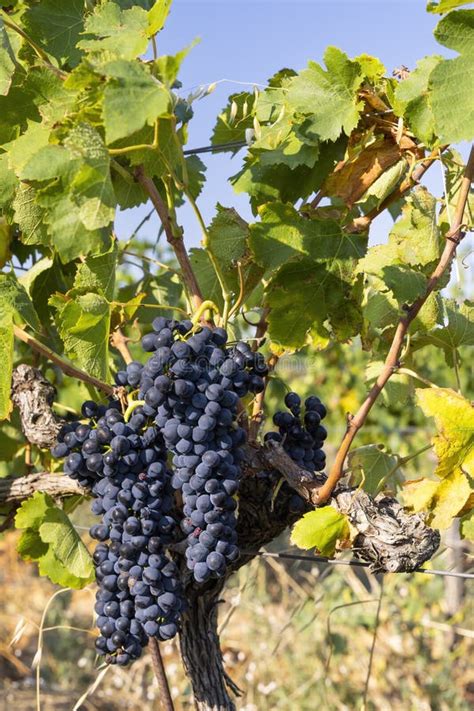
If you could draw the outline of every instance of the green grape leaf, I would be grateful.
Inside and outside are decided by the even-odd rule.
[[[10,169],[8,163],[8,155],[5,153],[0,156],[0,207],[4,208],[13,200],[18,183],[16,176],[13,170]]]
[[[459,198],[459,192],[463,183],[464,163],[462,156],[452,148],[443,153],[443,160],[445,171],[445,178],[446,192],[443,202],[444,203],[439,216],[439,221],[446,231],[449,230],[456,208]],[[463,220],[468,230],[474,227],[474,189],[471,185],[471,187],[466,204]]]
[[[126,174],[113,169],[111,176],[112,183],[118,206],[123,210],[138,206],[147,202],[149,197],[140,184],[135,181],[131,174]]]
[[[158,78],[168,87],[172,87],[176,80],[183,61],[187,56],[193,47],[197,44],[198,40],[197,40],[174,55],[163,55],[158,57],[153,61],[152,68],[152,74]]]
[[[171,8],[172,0],[156,0],[152,8],[148,12],[148,36],[152,37],[162,29],[166,21],[168,15]]]
[[[115,214],[116,200],[110,175],[110,160],[108,151],[103,142],[99,133],[88,124],[81,123],[73,128],[64,144],[82,165],[70,183],[70,189],[73,199],[79,207],[79,217],[86,228],[91,231],[108,225],[113,221]]]
[[[293,527],[291,535],[291,542],[295,545],[304,550],[315,548],[325,557],[332,557],[339,542],[348,540],[350,536],[350,531],[347,517],[337,511],[332,506],[327,505],[305,514]]]
[[[434,128],[434,118],[429,100],[428,87],[430,74],[442,59],[439,55],[425,57],[418,62],[415,70],[411,72],[407,78],[398,83],[395,92],[395,100],[394,105],[398,114],[404,117],[414,134],[423,142],[429,145],[433,144],[435,137]]]
[[[243,169],[230,179],[237,193],[246,192],[251,196],[251,202],[255,215],[259,205],[274,200],[293,203],[302,198],[306,198],[321,187],[329,173],[334,169],[338,161],[342,159],[346,145],[346,138],[334,142],[328,142],[320,143],[318,160],[312,168],[301,165],[292,170],[289,166],[282,164],[277,164],[269,166],[262,165],[259,156],[250,156],[245,159]]]
[[[192,268],[197,279],[201,291],[203,295],[204,299],[213,301],[219,308],[222,313],[223,303],[222,291],[214,268],[208,254],[204,249],[198,248],[192,248],[189,252],[189,256]]]
[[[437,201],[426,189],[421,186],[414,190],[404,205],[401,218],[396,222],[391,231],[389,241],[396,245],[400,261],[412,266],[419,266],[432,265],[439,260],[444,246],[444,239],[437,225]]]
[[[12,206],[14,213],[14,219],[20,230],[20,240],[25,244],[29,245],[36,244],[49,245],[50,241],[45,222],[45,211],[38,204],[36,200],[36,191],[31,187],[25,184],[20,183],[13,201]]]
[[[448,15],[440,20],[434,32],[436,40],[442,45],[461,54],[474,54],[474,10],[461,10],[461,11],[449,13]]]
[[[472,0],[437,0],[439,1],[430,0],[427,4],[427,11],[431,13],[443,14],[452,10],[468,4],[472,3]]]
[[[88,256],[78,267],[74,282],[74,291],[83,293],[94,292],[103,295],[107,300],[111,301],[114,296],[118,249],[116,240],[111,249],[107,252],[103,254],[94,256]]]
[[[14,236],[13,230],[11,226],[4,217],[0,215],[0,269],[2,269],[11,257],[11,251],[10,247]]]
[[[241,285],[239,281],[238,270],[240,263],[240,272],[243,289],[243,295],[244,301],[252,292],[259,283],[263,275],[264,270],[253,262],[248,246],[249,238],[249,226],[238,214],[233,208],[226,208],[217,203],[217,212],[209,228],[209,248],[221,266],[226,284],[235,294],[239,293]]]
[[[336,261],[329,270],[324,262],[316,262],[306,258],[283,265],[269,284],[264,301],[271,310],[268,319],[272,350],[278,354],[294,351],[312,341],[316,347],[325,347],[331,334],[331,327],[344,328],[339,335],[342,341],[359,332],[360,324],[359,312],[352,295],[352,271],[349,262],[346,270],[343,266],[344,262]]]
[[[146,125],[152,125],[158,116],[168,114],[170,99],[168,91],[157,82],[150,74],[145,67],[135,62],[122,59],[107,63],[101,70],[109,79],[104,91],[104,104],[103,111],[107,145],[138,131]],[[129,110],[133,105],[133,111]]]
[[[445,320],[444,325],[434,328],[426,333],[418,336],[417,337],[413,347],[418,348],[427,345],[431,345],[443,349],[447,364],[452,367],[454,358],[456,354],[457,349],[463,346],[474,346],[474,303],[466,301],[459,306],[454,300],[449,300],[444,302]]]
[[[436,38],[448,47],[457,50],[461,53],[459,57],[442,61],[431,72],[429,82],[430,102],[434,117],[436,133],[440,142],[455,143],[465,140],[471,140],[474,136],[474,10],[460,10],[449,14],[440,21],[435,31]]]
[[[145,53],[148,45],[149,22],[147,13],[143,8],[135,7],[123,10],[114,2],[103,2],[95,8],[94,13],[88,16],[85,23],[84,39],[78,42],[77,46],[85,51],[106,53],[107,57],[120,57],[125,60],[134,59]]]
[[[2,366],[0,373],[0,421],[8,418],[12,409],[12,405],[10,397],[11,389],[11,381],[13,366],[14,334],[13,327],[13,312],[11,308],[8,304],[4,304],[1,293],[0,294],[0,355]]]
[[[34,155],[44,146],[48,146],[50,135],[50,131],[43,124],[35,122],[28,121],[26,129],[19,137],[4,146],[8,154],[9,165],[19,176],[23,168]]]
[[[50,545],[46,554],[42,557],[38,559],[38,571],[41,576],[48,577],[50,581],[64,588],[81,589],[88,585],[92,581],[93,577],[85,578],[79,578],[68,571],[59,560]]]
[[[409,376],[397,373],[394,373],[383,389],[381,396],[385,404],[390,407],[396,408],[400,406],[400,403],[404,403],[409,401],[413,394],[413,387],[412,382]],[[369,361],[365,371],[365,379],[370,386],[375,382],[383,369],[385,363],[381,360]]]
[[[207,168],[200,158],[194,155],[192,155],[185,158],[188,179],[188,189],[195,200],[200,194],[205,183],[206,179],[204,174]]]
[[[219,114],[211,138],[211,145],[221,145],[238,142],[246,141],[246,130],[253,130],[253,112],[255,101],[255,94],[248,92],[243,92],[234,94],[229,97],[229,102],[225,109]],[[240,149],[237,147],[230,147],[226,149],[234,154]]]
[[[437,433],[433,440],[434,450],[438,458],[438,465],[434,473],[441,478],[445,478],[459,471],[474,478],[474,407],[469,401],[451,389],[443,388],[416,389],[417,401],[426,417],[434,417]]]
[[[309,219],[302,216],[292,205],[275,202],[264,205],[259,211],[261,221],[250,225],[250,246],[257,262],[267,270],[274,270],[295,256],[310,256],[316,260],[340,260],[353,258],[358,259],[364,255],[367,242],[367,236],[344,233],[338,223],[332,220]]]
[[[84,4],[82,0],[68,0],[67,5],[61,0],[41,0],[41,2],[28,8],[22,19],[27,30],[44,49],[61,63],[77,64],[80,59],[80,53],[77,48],[78,40],[83,29]]]
[[[350,452],[348,456],[348,466],[351,472],[351,485],[356,486],[360,484],[365,491],[372,495],[376,495],[383,487],[386,483],[393,484],[391,478],[395,474],[398,461],[398,458],[394,455],[385,451],[384,445],[369,444],[355,449]]]
[[[461,539],[466,539],[470,541],[474,541],[474,511],[472,511],[461,518],[460,529]]]
[[[11,310],[14,315],[16,321],[22,324],[26,323],[33,329],[37,331],[41,331],[41,325],[32,303],[26,290],[13,273],[6,274],[1,272],[0,277],[0,304],[2,309]]]
[[[103,381],[108,381],[108,353],[110,325],[110,306],[104,297],[93,293],[89,293],[64,301],[64,297],[56,296],[51,297],[51,305],[56,308],[55,321],[67,355],[76,362],[79,367],[91,375]]]
[[[110,246],[110,236],[108,231],[100,230],[86,230],[81,218],[81,210],[69,195],[60,190],[40,194],[37,199],[41,207],[48,208],[43,211],[42,219],[46,223],[50,241],[54,246],[62,262],[67,263],[79,257],[83,257],[91,253],[101,253]]]
[[[35,97],[23,84],[23,77],[16,73],[13,77],[12,84],[7,95],[5,96],[0,95],[0,144],[4,144],[17,138],[20,132],[25,129],[28,121],[39,121],[41,117],[34,102]]]
[[[324,59],[327,71],[315,62],[309,62],[308,68],[299,73],[292,81],[288,93],[288,102],[294,110],[309,116],[309,123],[312,133],[316,134],[321,140],[328,140],[335,141],[343,131],[348,136],[356,126],[364,104],[358,99],[357,92],[364,78],[364,74],[359,63],[351,60],[342,51],[335,47],[328,47],[325,52]]]
[[[93,568],[91,556],[71,522],[68,516],[58,507],[48,509],[39,528],[39,533],[42,541],[49,544],[57,558],[70,573],[79,578],[93,579]]]
[[[32,528],[28,528],[22,532],[17,544],[17,551],[23,560],[28,561],[36,561],[44,556],[48,553],[48,544],[43,542],[37,530]]]
[[[15,69],[15,58],[8,34],[5,28],[3,21],[0,18],[0,94],[5,96],[8,92],[12,83],[12,79]]]
[[[15,516],[15,527],[18,529],[29,529],[38,530],[45,517],[48,510],[54,506],[54,501],[49,495],[42,492],[35,492],[32,497],[24,500],[18,509]]]

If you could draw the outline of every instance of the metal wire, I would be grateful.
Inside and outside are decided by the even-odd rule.
[[[202,153],[214,152],[218,152],[226,150],[230,148],[240,148],[244,147],[248,145],[246,141],[236,141],[222,144],[218,144],[195,148],[193,149],[188,149],[183,151],[184,155],[194,155]]]
[[[292,560],[309,561],[316,563],[321,563],[329,565],[340,565],[356,567],[370,568],[370,564],[358,560],[336,559],[329,559],[322,556],[285,553],[273,553],[265,551],[253,551],[243,550],[241,553],[255,556],[276,558]],[[461,578],[468,580],[474,580],[474,573],[463,573],[450,571],[421,568],[406,574],[420,573],[437,576]]]

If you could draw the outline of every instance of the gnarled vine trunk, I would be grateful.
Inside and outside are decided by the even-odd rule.
[[[218,585],[213,585],[211,589],[203,593],[194,592],[188,597],[189,606],[183,618],[180,636],[180,643],[182,658],[186,672],[192,685],[196,709],[200,711],[235,711],[236,707],[230,693],[238,693],[238,689],[233,684],[225,672],[219,638],[217,630],[218,618],[218,604],[221,593],[225,583],[220,580]]]

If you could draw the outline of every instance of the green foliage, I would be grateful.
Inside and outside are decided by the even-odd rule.
[[[471,140],[474,136],[474,74],[472,70],[474,55],[474,10],[461,10],[450,13],[441,20],[436,29],[435,36],[440,43],[459,52],[460,56],[456,58],[440,62],[433,70],[429,78],[430,101],[434,117],[435,128],[440,140],[447,143],[454,143],[464,140]],[[453,111],[453,106],[463,106],[462,110]]]
[[[36,492],[33,497],[24,501],[18,509],[15,519],[15,528],[24,529],[18,544],[18,551],[22,558],[37,562],[40,575],[46,575],[53,582],[66,587],[71,587],[79,589],[87,585],[93,578],[93,567],[91,557],[76,531],[67,515],[55,505],[51,497],[44,493]]]

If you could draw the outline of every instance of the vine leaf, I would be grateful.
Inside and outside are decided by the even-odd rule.
[[[237,264],[240,263],[243,288],[244,300],[248,297],[260,282],[265,271],[252,259],[249,247],[250,230],[248,225],[233,208],[226,208],[217,203],[217,212],[208,229],[209,237],[209,248],[220,263],[225,281],[230,290],[238,295],[239,289],[239,280],[237,272]]]
[[[357,92],[364,78],[364,73],[360,64],[349,59],[346,54],[336,47],[328,47],[324,55],[327,72],[316,62],[309,62],[308,68],[299,73],[292,81],[288,93],[288,102],[293,109],[308,116],[308,129],[321,139],[335,141],[343,131],[346,135],[350,134],[357,124],[364,104],[357,98]]]
[[[433,13],[441,14],[449,12],[449,11],[471,3],[473,0],[440,0],[436,1],[429,1],[426,8],[428,12]]]
[[[74,292],[81,293],[93,292],[104,296],[107,300],[111,301],[114,297],[116,274],[118,251],[117,243],[115,240],[110,250],[104,254],[93,256],[88,256],[78,267],[74,282]]]
[[[419,405],[426,416],[434,418],[438,433],[433,439],[434,449],[439,461],[435,474],[441,479],[457,469],[461,469],[471,477],[474,477],[474,408],[470,402],[454,391],[446,388],[427,389],[417,389],[416,393]]]
[[[172,0],[157,0],[152,8],[148,12],[148,28],[147,33],[149,37],[152,37],[162,29],[164,25],[172,5]]]
[[[349,524],[346,517],[331,506],[325,506],[305,514],[294,526],[291,535],[291,542],[295,545],[305,550],[315,548],[324,556],[331,557],[334,555],[338,542],[349,540],[350,534]]]
[[[168,92],[164,87],[160,86],[143,65],[124,59],[119,59],[108,63],[100,69],[108,79],[104,92],[104,106],[103,111],[106,136],[106,142],[109,144],[128,136],[153,123],[158,116],[168,113],[170,100]],[[133,111],[129,110],[133,105]]]
[[[11,308],[2,306],[0,296],[0,356],[2,363],[2,367],[0,370],[0,420],[7,418],[12,410],[12,405],[10,397],[11,387],[11,381],[13,366],[14,336],[13,325],[13,313]]]
[[[435,128],[433,114],[429,99],[428,87],[430,74],[443,58],[435,55],[423,58],[418,62],[415,70],[411,72],[407,78],[397,84],[394,100],[394,107],[398,115],[402,115],[418,139],[428,145],[432,145],[435,139]]]
[[[351,472],[351,485],[357,485],[362,484],[364,491],[372,495],[376,495],[379,491],[381,482],[390,474],[395,472],[398,459],[395,455],[386,452],[383,445],[370,444],[355,449],[350,452],[348,456],[348,466]]]
[[[474,510],[461,519],[461,523],[460,528],[461,537],[469,540],[474,541]]]
[[[474,10],[458,10],[449,14],[440,21],[435,31],[435,35],[438,41],[449,48],[460,52],[460,56],[455,58],[442,61],[432,71],[429,82],[430,102],[434,116],[436,132],[440,141],[448,143],[458,143],[464,140],[471,140],[474,136],[474,73],[473,69],[474,55]],[[462,112],[452,110],[453,105],[462,105]]]
[[[352,235],[343,232],[340,225],[333,220],[308,219],[300,215],[292,205],[275,202],[263,206],[259,211],[261,221],[251,225],[250,246],[257,262],[267,270],[274,271],[294,257],[309,256],[316,260],[331,260],[358,259],[364,254],[367,241],[365,235]]]
[[[141,7],[133,7],[123,10],[114,2],[107,2],[97,5],[93,13],[87,18],[83,35],[84,39],[80,40],[76,46],[88,52],[101,53],[108,57],[121,57],[125,59],[134,59],[145,53],[148,45],[149,21],[148,13]]]
[[[39,533],[43,542],[50,544],[55,555],[70,573],[80,578],[90,578],[93,574],[93,568],[91,558],[86,548],[72,524],[68,516],[59,508],[49,508],[39,528]]]
[[[317,262],[306,258],[283,265],[272,280],[266,292],[265,301],[271,310],[268,319],[270,337],[272,341],[271,348],[277,354],[294,351],[311,341],[316,348],[323,348],[327,346],[332,332],[342,341],[357,333],[360,326],[360,318],[358,306],[352,295],[353,277],[350,267],[342,269],[343,261],[333,264],[333,272],[325,262]]]
[[[416,511],[427,510],[430,515],[430,524],[439,528],[448,528],[454,519],[461,511],[465,512],[466,504],[472,500],[472,488],[471,481],[474,474],[474,408],[471,403],[453,390],[442,388],[417,389],[417,399],[425,415],[434,418],[437,432],[433,439],[434,450],[438,459],[438,464],[434,474],[442,481],[431,480],[425,478],[405,483],[403,496],[406,503]]]
[[[31,498],[24,501],[19,508],[15,517],[15,525],[17,529],[24,529],[18,544],[18,553],[26,560],[33,560],[37,562],[40,574],[49,577],[52,582],[62,585],[79,589],[83,587],[93,580],[94,576],[92,560],[86,548],[66,513],[62,510],[55,506],[53,499],[47,494],[37,491]]]
[[[82,0],[69,0],[66,5],[62,0],[42,0],[41,2],[30,7],[22,18],[29,33],[36,38],[49,54],[56,58],[61,64],[66,63],[74,65],[79,62],[81,55],[76,46],[84,26],[83,22],[84,4]]]
[[[5,28],[3,21],[0,18],[0,94],[5,95],[7,94],[11,85],[12,79],[15,69],[15,60],[9,37]]]
[[[432,345],[443,350],[447,364],[452,367],[456,356],[455,353],[461,346],[474,346],[474,302],[465,301],[460,305],[453,300],[445,300],[444,305],[445,319],[444,321],[445,325],[435,328],[421,335],[417,336],[414,346],[417,348],[427,345]]]
[[[101,294],[87,293],[70,299],[60,294],[53,295],[50,300],[51,305],[56,309],[55,321],[67,355],[76,362],[79,367],[91,375],[103,381],[107,381],[109,376],[108,365],[108,346],[110,327],[111,306]]]

